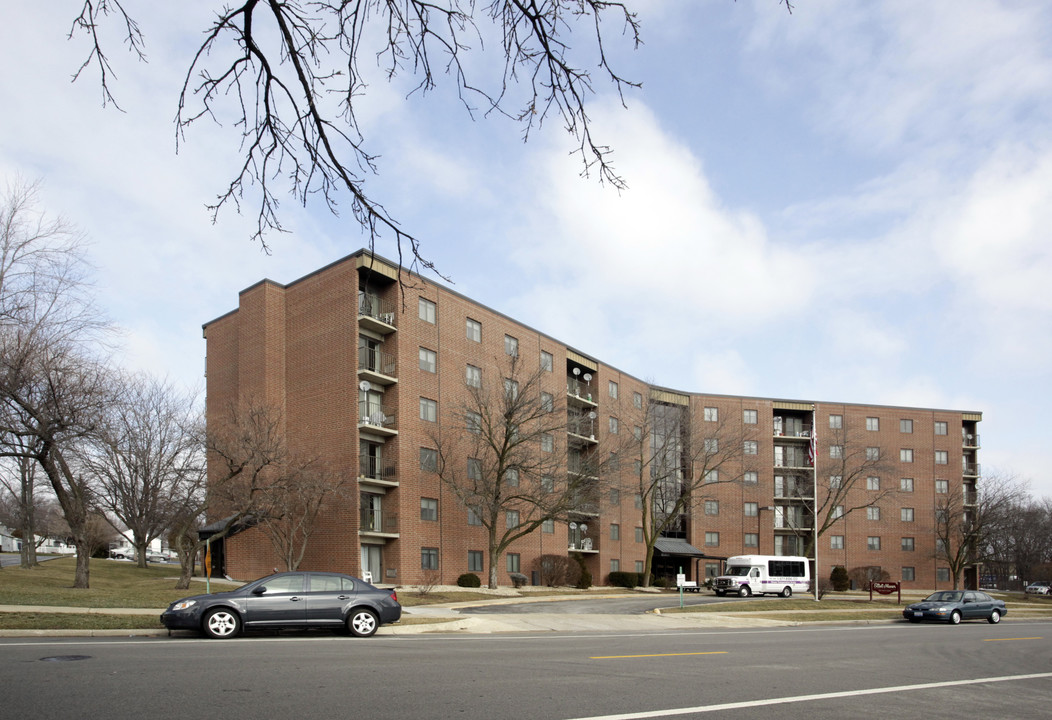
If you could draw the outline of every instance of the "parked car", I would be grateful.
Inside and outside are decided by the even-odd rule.
[[[985,619],[992,624],[996,624],[1008,612],[1004,602],[980,591],[939,591],[930,595],[921,602],[908,605],[903,611],[903,617],[912,622],[920,622],[924,620],[945,621],[955,625],[966,619]]]
[[[136,556],[135,549],[128,547],[122,547],[120,548],[115,548],[110,550],[110,558],[117,560],[134,560]]]
[[[344,628],[356,637],[372,636],[381,625],[397,622],[402,614],[395,590],[380,589],[360,579],[343,574],[322,572],[286,572],[267,576],[231,591],[189,597],[173,602],[161,616],[161,623],[170,630],[174,629],[199,631],[212,638],[233,638],[243,630],[281,628]]]
[[[1052,584],[1048,581],[1035,581],[1025,588],[1025,594],[1047,595],[1052,593]]]

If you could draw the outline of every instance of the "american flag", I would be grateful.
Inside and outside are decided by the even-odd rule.
[[[808,449],[808,459],[809,465],[813,467],[815,465],[816,451],[816,435],[814,423],[812,423],[812,427],[810,435],[810,439]]]

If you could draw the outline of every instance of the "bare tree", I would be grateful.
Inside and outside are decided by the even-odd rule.
[[[694,510],[715,496],[721,486],[741,482],[743,474],[743,429],[723,416],[706,423],[688,397],[652,392],[638,407],[620,408],[620,425],[632,426],[632,431],[618,433],[622,440],[617,451],[619,484],[624,491],[633,494],[639,508],[645,553],[643,584],[649,586],[653,573],[653,557],[656,544],[662,537],[686,537]]]
[[[88,479],[78,472],[72,458],[75,448],[95,427],[108,399],[105,369],[98,353],[105,324],[86,291],[85,267],[78,238],[67,225],[35,211],[35,186],[16,184],[8,188],[0,206],[0,457],[33,459],[42,470],[65,515],[77,548],[77,568],[74,588],[88,588],[90,551],[87,525],[94,507],[94,492]]]
[[[1012,520],[1012,513],[1025,496],[1025,489],[1013,475],[991,475],[982,479],[974,496],[970,497],[959,485],[947,488],[936,503],[935,517],[936,559],[947,563],[955,590],[959,587],[962,572],[967,568],[996,558],[996,538],[1003,535],[1003,530]]]
[[[20,548],[20,566],[26,569],[38,566],[36,553],[40,504],[37,493],[40,483],[37,464],[25,454],[17,457],[7,458],[0,473],[0,483],[6,492],[3,504],[7,509],[4,513],[4,522],[17,531],[22,541]]]
[[[1011,577],[1018,577],[1024,584],[1037,579],[1045,579],[1038,576],[1039,568],[1052,560],[1052,500],[1037,501],[1027,492],[1006,514],[1005,522],[1000,524],[989,533],[990,555],[986,562],[987,568],[995,572],[1001,583],[998,587],[1005,587]]]
[[[85,469],[100,480],[100,504],[123,523],[130,532],[140,568],[146,566],[147,546],[171,527],[175,516],[181,512],[187,495],[199,481],[202,472],[198,438],[193,430],[198,414],[194,395],[181,392],[168,383],[142,375],[123,374],[118,377],[114,403],[108,407],[97,431],[88,438],[81,456]]]
[[[867,445],[860,436],[841,427],[823,433],[821,450],[816,447],[813,464],[817,466],[817,496],[816,500],[814,478],[797,475],[786,480],[788,493],[801,499],[812,516],[803,530],[797,530],[804,549],[803,556],[814,557],[814,543],[840,521],[855,512],[878,506],[896,490],[884,476],[890,468],[886,458],[886,450],[880,446]],[[817,518],[817,528],[813,531],[810,523]]]
[[[503,554],[513,542],[535,531],[546,521],[566,518],[571,511],[597,502],[596,477],[590,472],[565,473],[566,411],[553,393],[545,393],[543,382],[550,375],[541,370],[525,374],[517,357],[509,357],[506,375],[502,378],[487,377],[467,387],[467,401],[450,412],[447,425],[453,432],[431,438],[438,450],[438,474],[444,484],[487,533],[488,563],[488,587],[498,588],[498,567]]]
[[[369,79],[362,69],[361,60],[376,61],[388,79],[407,74],[417,83],[414,92],[428,93],[443,74],[455,87],[470,117],[495,113],[521,124],[524,140],[549,117],[558,117],[575,141],[585,175],[595,171],[600,181],[622,189],[624,182],[611,165],[610,150],[594,138],[585,105],[594,92],[591,66],[623,97],[624,88],[637,87],[611,67],[607,44],[611,29],[635,48],[640,42],[638,20],[625,3],[605,0],[491,0],[483,4],[468,0],[360,0],[334,2],[294,0],[242,0],[220,8],[189,65],[178,101],[177,138],[201,119],[211,119],[240,133],[241,164],[210,210],[215,214],[225,205],[249,202],[256,207],[257,227],[254,237],[266,247],[265,234],[282,230],[278,197],[286,191],[302,203],[319,196],[334,214],[346,202],[355,220],[370,233],[370,247],[379,234],[390,233],[396,240],[400,261],[431,267],[421,254],[418,237],[402,228],[384,206],[366,192],[365,181],[378,168],[357,119],[366,101]],[[115,103],[112,89],[113,73],[100,30],[112,15],[131,54],[145,60],[143,33],[119,0],[85,0],[69,36],[86,35],[89,53],[76,75],[93,68],[99,75],[104,103]],[[488,43],[496,48],[497,62],[476,62]]]

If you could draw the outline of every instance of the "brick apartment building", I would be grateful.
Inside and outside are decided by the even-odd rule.
[[[974,503],[979,474],[977,412],[701,394],[654,387],[568,345],[422,277],[399,274],[392,263],[362,250],[285,286],[266,279],[240,292],[238,308],[203,325],[207,348],[207,417],[211,426],[236,403],[261,402],[281,409],[290,448],[315,454],[356,479],[356,490],[324,513],[300,567],[370,575],[376,583],[415,585],[429,575],[448,585],[470,570],[486,581],[486,535],[432,470],[434,437],[446,431],[447,409],[462,404],[473,373],[498,378],[509,353],[545,370],[544,384],[567,414],[566,435],[555,448],[571,461],[629,429],[631,411],[645,401],[690,409],[694,423],[721,423],[743,438],[737,482],[715,485],[658,547],[654,572],[666,577],[681,568],[694,580],[717,574],[721,559],[740,554],[800,555],[814,523],[807,503],[814,485],[839,482],[825,461],[845,452],[844,441],[882,458],[880,468],[860,479],[841,502],[847,511],[818,541],[818,577],[827,578],[833,566],[880,568],[906,588],[949,587],[949,569],[936,555],[935,521],[941,498],[957,493],[965,507]],[[640,512],[631,493],[609,492],[597,502],[514,542],[498,566],[500,582],[508,585],[510,570],[533,577],[540,556],[579,553],[597,584],[605,584],[612,570],[640,571],[644,557]],[[260,529],[249,527],[218,542],[212,556],[218,570],[241,580],[260,576],[281,565]],[[816,470],[808,459],[813,435]],[[974,584],[974,570],[964,580]]]

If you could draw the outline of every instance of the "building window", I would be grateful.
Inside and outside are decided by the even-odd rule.
[[[551,353],[542,350],[540,353],[540,367],[542,371],[551,372],[553,371],[553,356]]]
[[[421,568],[424,570],[438,570],[438,548],[421,547]]]
[[[419,319],[434,325],[436,321],[436,307],[435,303],[426,299],[421,297],[419,298],[418,311]]]
[[[616,506],[620,505],[620,490],[616,488],[611,488],[609,494],[609,504]]]
[[[504,477],[506,485],[512,487],[518,487],[520,483],[519,469],[513,467],[505,469]]]
[[[636,573],[644,573],[644,561],[640,561],[636,560],[634,564]]]
[[[482,328],[481,323],[468,317],[466,320],[466,335],[467,339],[476,342],[481,342]]]
[[[755,548],[759,546],[759,537],[757,533],[745,533],[744,538],[744,547],[751,547]]]
[[[909,434],[913,433],[913,421],[910,419],[900,419],[900,433]]]
[[[719,502],[716,500],[706,500],[704,504],[704,511],[705,515],[719,515]]]
[[[839,459],[843,457],[843,446],[839,445],[831,445],[829,448],[829,457],[832,459]]]
[[[504,380],[504,391],[506,400],[509,404],[517,400],[519,392],[519,384],[517,380],[506,378]]]
[[[638,493],[634,495],[634,509],[642,509],[643,505],[643,500],[641,494]]]
[[[505,335],[504,341],[505,351],[507,355],[514,357],[518,357],[518,339],[509,335]]]
[[[472,509],[468,509],[467,514],[467,524],[470,526],[480,526],[483,524],[480,517],[476,511]]]
[[[642,427],[637,425],[633,427],[633,436],[635,440],[640,441],[642,440]]]
[[[613,381],[608,381],[608,389],[609,397],[613,399],[618,399],[618,383]]]
[[[914,478],[900,478],[900,490],[903,492],[914,492]]]
[[[705,545],[708,547],[719,547],[719,532],[705,532]]]
[[[704,421],[709,422],[714,422],[718,421],[718,408],[714,407],[704,407],[703,413],[703,417]]]
[[[710,469],[704,473],[704,483],[713,483],[718,482],[719,477],[719,473],[718,469]]]
[[[482,477],[482,466],[480,461],[475,458],[467,458],[467,477],[474,481],[480,480]]]
[[[907,463],[913,463],[913,449],[900,449],[900,462]]]
[[[422,521],[438,521],[438,500],[430,498],[421,498],[420,505],[420,517]]]
[[[754,517],[758,516],[759,510],[758,503],[754,502],[745,502],[743,508],[744,516],[749,517]]]
[[[879,461],[880,457],[880,447],[866,447],[866,461]]]
[[[483,551],[477,550],[468,550],[468,572],[482,572],[484,568],[484,555]]]
[[[708,454],[713,454],[718,453],[719,449],[719,445],[718,438],[704,438],[704,452]]]
[[[873,551],[879,551],[881,548],[881,540],[879,536],[868,536],[867,539],[867,549]]]
[[[915,580],[915,567],[902,567],[902,581],[911,582]]]
[[[520,515],[518,510],[510,510],[506,512],[506,529],[513,529],[518,527],[520,523]]]
[[[520,554],[516,553],[508,553],[506,557],[507,559],[506,564],[508,573],[520,573]]]
[[[554,478],[546,475],[542,477],[540,482],[542,491],[548,493],[554,492],[555,486]]]
[[[830,549],[835,550],[840,550],[844,549],[844,535],[831,535],[830,538]]]
[[[944,436],[948,434],[948,426],[947,422],[941,421],[936,421],[934,424],[934,434]]]
[[[944,465],[948,464],[948,451],[935,451],[934,458],[935,464],[940,465]]]
[[[641,409],[642,407],[643,398],[642,394],[638,392],[633,392],[633,404],[636,409]]]
[[[542,391],[540,395],[542,410],[547,413],[550,413],[554,411],[554,398],[552,394],[547,392]]]
[[[419,366],[420,370],[431,373],[435,373],[437,370],[437,352],[421,347],[419,350]]]
[[[743,410],[743,424],[757,424],[758,420],[758,415],[756,410]]]
[[[842,429],[843,425],[843,415],[829,415],[829,429]]]
[[[880,521],[880,508],[878,507],[871,506],[866,508],[867,512],[867,520],[874,521]]]
[[[420,419],[429,422],[437,422],[437,402],[431,399],[420,397]]]
[[[903,522],[914,522],[914,508],[901,508],[900,513],[900,520]]]
[[[842,485],[842,476],[838,475],[829,476],[829,486],[831,490],[839,489]]]
[[[906,552],[910,552],[914,551],[915,547],[915,539],[912,537],[902,537],[900,546],[901,550]]]
[[[880,478],[876,476],[868,476],[866,482],[866,489],[872,491],[880,491]]]
[[[619,430],[619,423],[618,418],[614,417],[609,417],[609,434],[618,434]]]
[[[936,569],[936,582],[950,582],[950,573],[949,568],[941,567]]]
[[[743,441],[743,453],[746,455],[758,455],[758,443],[755,441]]]
[[[835,505],[832,511],[832,519],[839,519],[844,517],[844,507],[841,505]]]
[[[610,572],[619,572],[620,564],[619,559],[610,559]]]
[[[935,486],[935,492],[938,494],[944,494],[948,493],[948,481],[946,480],[936,479],[934,484]]]
[[[610,525],[610,540],[615,541],[620,541],[620,528],[619,524],[614,523]]]
[[[437,450],[430,448],[420,448],[420,470],[427,472],[436,472],[438,468],[438,459]]]
[[[743,478],[743,482],[746,484],[758,484],[758,471],[745,471]]]
[[[879,431],[879,418],[875,417],[866,417],[866,431]]]
[[[541,448],[543,452],[550,453],[554,451],[554,438],[552,434],[548,433],[542,433],[541,438]]]
[[[481,369],[475,366],[469,364],[466,367],[465,381],[468,386],[477,388],[481,388]]]
[[[547,519],[541,522],[541,529],[542,533],[547,534],[554,534],[555,530],[555,523],[554,519]]]
[[[474,434],[480,434],[482,430],[482,416],[478,413],[471,411],[467,411],[465,414],[465,426],[468,431]]]
[[[636,543],[644,543],[644,535],[642,527],[636,527],[634,530],[634,537]]]

